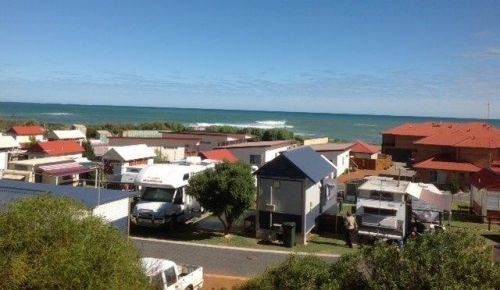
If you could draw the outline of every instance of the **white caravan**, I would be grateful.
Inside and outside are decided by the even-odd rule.
[[[411,218],[411,196],[407,195],[406,189],[411,182],[394,180],[390,178],[370,176],[358,189],[358,195],[356,207],[356,214],[360,219],[358,227],[358,234],[361,236],[367,236],[392,239],[401,240],[406,236]]]
[[[385,177],[369,176],[366,180],[358,189],[358,195],[356,207],[356,212],[360,219],[358,233],[360,235],[390,239],[401,240],[405,238],[409,230],[410,224],[413,216],[421,221],[428,222],[430,221],[435,222],[439,212],[448,211],[451,209],[451,195],[443,193],[432,184],[418,183],[414,183],[406,181],[400,181]]]
[[[190,157],[185,160],[173,163],[163,164],[154,164],[147,166],[141,170],[135,179],[135,185],[139,187],[141,195],[137,203],[134,205],[131,216],[131,222],[135,225],[151,227],[158,227],[173,222],[185,221],[201,213],[202,208],[197,200],[192,196],[186,194],[186,187],[190,178],[197,173],[216,166],[213,161],[203,161],[198,157]]]

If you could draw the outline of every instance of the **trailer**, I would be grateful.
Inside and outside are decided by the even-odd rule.
[[[369,176],[366,180],[358,189],[358,196],[356,206],[356,213],[359,219],[358,234],[361,236],[366,236],[374,238],[384,238],[392,240],[403,240],[409,232],[412,223],[412,219],[418,219],[422,220],[424,217],[428,220],[435,221],[439,212],[451,210],[451,195],[442,192],[431,184],[419,183],[415,183],[407,181],[397,180],[387,177]]]

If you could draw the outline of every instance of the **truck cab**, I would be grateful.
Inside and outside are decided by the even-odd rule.
[[[159,227],[174,222],[186,221],[195,216],[199,216],[203,209],[199,203],[194,197],[187,194],[186,189],[190,177],[204,170],[214,167],[214,163],[202,162],[190,161],[165,164],[156,164],[150,165],[142,169],[136,177],[134,183],[139,189],[140,195],[137,202],[132,209],[131,220],[132,224],[140,226],[151,227]]]
[[[145,273],[149,278],[155,289],[172,290],[179,290],[190,289],[188,290],[201,289],[203,286],[203,268],[189,265],[179,265],[172,261],[164,259],[150,258],[141,258],[141,264]]]

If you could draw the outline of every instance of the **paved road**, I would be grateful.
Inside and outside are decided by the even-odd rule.
[[[169,259],[180,263],[198,265],[203,266],[205,273],[227,275],[246,277],[261,273],[265,270],[266,266],[276,264],[287,258],[288,253],[264,252],[225,248],[219,248],[208,246],[193,245],[176,242],[141,238],[132,238],[143,257],[152,257]],[[337,257],[321,257],[329,262],[337,261]]]

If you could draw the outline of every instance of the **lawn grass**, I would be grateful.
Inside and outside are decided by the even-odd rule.
[[[444,223],[449,230],[465,230],[473,232],[486,238],[487,243],[491,245],[496,244],[500,244],[500,224],[492,224],[489,232],[487,223],[478,223],[459,221],[451,221],[450,225],[446,222]]]
[[[357,248],[351,249],[345,246],[342,235],[329,233],[323,234],[314,233],[310,234],[307,245],[297,245],[292,248],[286,247],[279,243],[269,243],[255,238],[252,233],[244,233],[241,219],[235,223],[234,229],[229,237],[225,237],[220,229],[201,229],[199,226],[191,224],[185,225],[179,225],[173,229],[164,228],[160,229],[134,228],[130,231],[132,236],[148,237],[153,238],[213,245],[270,250],[294,252],[302,252],[314,254],[335,254],[340,255],[357,251]],[[459,221],[451,221],[450,226],[445,219],[444,224],[448,230],[467,230],[486,237],[489,244],[500,243],[500,225],[495,224],[491,226],[491,231],[488,231],[488,227],[487,223],[478,223]],[[350,205],[345,205],[342,211],[343,216],[350,209]]]
[[[297,244],[295,247],[291,248],[286,247],[279,243],[271,243],[256,239],[253,235],[237,232],[232,232],[229,236],[225,237],[223,233],[219,231],[207,230],[198,228],[192,225],[180,225],[174,229],[161,229],[133,228],[130,235],[135,236],[189,242],[195,243],[224,246],[260,249],[293,252],[302,252],[314,254],[337,254],[339,255],[356,251],[356,249],[351,249],[345,246],[345,242],[337,235],[329,234],[325,235],[311,234],[308,240],[308,245],[301,245]]]

